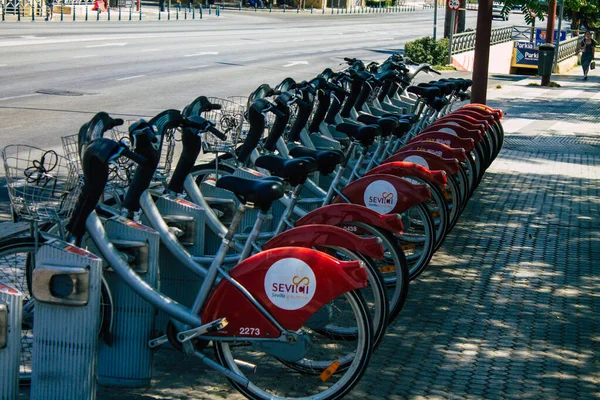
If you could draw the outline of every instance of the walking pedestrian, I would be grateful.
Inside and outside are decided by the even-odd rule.
[[[46,21],[51,21],[53,17],[54,0],[46,0]]]
[[[581,59],[581,65],[583,70],[584,76],[583,80],[587,80],[589,70],[595,68],[595,63],[594,59],[595,55],[595,47],[598,43],[593,39],[590,31],[586,31],[584,38],[580,43]]]

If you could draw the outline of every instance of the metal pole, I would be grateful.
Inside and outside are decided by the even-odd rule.
[[[434,41],[437,39],[437,27],[438,13],[438,9],[437,4],[438,0],[435,0],[434,15],[433,33],[433,37]]]
[[[492,0],[479,0],[478,7],[476,31],[477,33],[475,43],[473,79],[473,84],[471,94],[471,102],[474,103],[486,104],[489,63],[490,44],[492,20]]]
[[[546,32],[546,43],[551,44],[554,42],[554,30],[556,14],[556,10],[557,0],[549,0],[548,5],[548,18]],[[542,76],[541,82],[541,86],[549,86],[551,75],[544,76]],[[555,52],[557,51],[555,48]]]
[[[448,60],[448,64],[451,64],[452,52],[452,44],[454,32],[455,24],[455,17],[456,11],[452,10],[451,13],[451,23],[449,35],[449,47]]]
[[[558,25],[558,31],[556,45],[555,51],[554,64],[553,70],[555,73],[557,69],[558,59],[559,49],[561,37],[561,28],[564,10],[564,0],[559,0],[560,2],[560,7]]]

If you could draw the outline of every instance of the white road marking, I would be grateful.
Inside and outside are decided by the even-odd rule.
[[[309,64],[308,61],[293,61],[288,64],[282,66],[285,67],[289,67],[297,65],[307,65]]]
[[[191,57],[207,55],[217,55],[220,53],[218,52],[199,52],[197,53],[193,53],[184,55],[184,57]]]
[[[517,118],[507,118],[502,121],[502,125],[505,133],[512,133],[518,132],[523,128],[536,121],[531,119]]]
[[[134,79],[146,76],[147,75],[134,75],[136,76],[131,76],[117,79],[115,80],[120,81]]]
[[[88,48],[92,48],[107,47],[113,47],[117,46],[121,47],[126,45],[128,43],[107,43],[103,44],[86,46],[84,47]]]
[[[161,51],[161,49],[145,49],[140,51],[144,52],[152,52]]]
[[[71,58],[77,59],[86,58],[95,57],[98,55],[81,55],[79,56],[74,56]]]
[[[206,65],[201,65],[189,67],[186,68],[188,69],[197,69],[207,67],[210,65],[208,64],[204,64]]]
[[[0,98],[0,101],[11,100],[21,98],[23,98],[37,96],[42,95],[39,93],[33,93],[31,94],[21,95],[8,97]]]
[[[6,67],[9,65],[7,64],[0,64],[0,67]]]
[[[258,57],[251,57],[249,58],[241,59],[238,61],[242,62],[245,62],[257,60],[260,58]]]

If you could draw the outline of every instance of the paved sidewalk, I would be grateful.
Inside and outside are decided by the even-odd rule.
[[[485,176],[458,223],[432,261],[431,265],[411,287],[405,308],[396,322],[390,327],[365,376],[348,398],[399,399],[600,399],[600,271],[596,260],[600,258],[600,105],[600,77],[593,76],[586,83],[574,75],[555,77],[561,88],[543,88],[527,85],[538,80],[509,77],[494,77],[503,83],[501,89],[490,89],[488,105],[505,110],[505,147]],[[141,389],[98,388],[98,399],[241,399],[221,375],[206,369],[195,360],[184,360],[170,349],[156,352],[153,387]],[[21,398],[29,397],[24,389]]]

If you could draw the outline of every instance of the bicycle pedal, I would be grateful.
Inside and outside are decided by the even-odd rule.
[[[153,349],[156,348],[157,348],[168,342],[168,338],[167,335],[162,335],[162,336],[152,339],[148,341],[148,346]]]
[[[184,343],[198,336],[202,335],[206,333],[210,333],[219,331],[225,328],[228,324],[227,318],[221,318],[211,322],[202,326],[185,331],[178,333],[177,338],[179,342]]]

